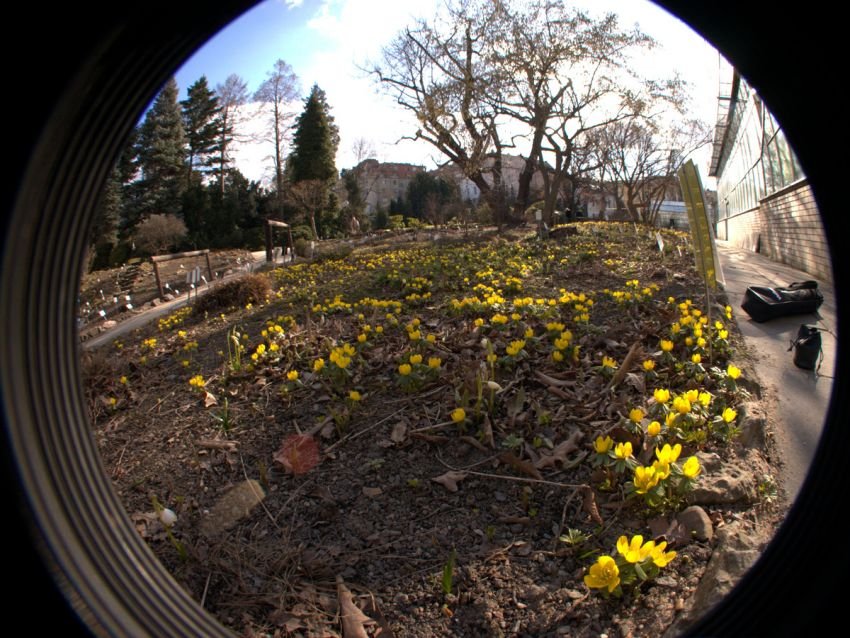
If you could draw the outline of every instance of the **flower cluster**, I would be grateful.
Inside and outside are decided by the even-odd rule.
[[[642,535],[636,535],[629,539],[625,536],[618,537],[616,557],[605,555],[598,557],[596,563],[591,566],[583,579],[588,588],[601,590],[604,595],[622,596],[624,586],[631,586],[654,579],[676,556],[676,551],[667,551],[667,541],[656,543],[653,539],[645,542]]]

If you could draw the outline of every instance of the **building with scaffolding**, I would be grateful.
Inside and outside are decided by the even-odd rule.
[[[721,58],[718,109],[709,175],[717,178],[717,238],[738,247],[763,254],[773,260],[782,262],[831,282],[832,274],[829,252],[819,211],[807,179],[779,124],[756,92],[734,68]]]

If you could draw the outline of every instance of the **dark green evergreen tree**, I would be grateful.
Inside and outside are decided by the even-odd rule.
[[[408,216],[420,219],[427,219],[435,214],[434,209],[443,207],[457,197],[457,187],[451,182],[441,177],[437,177],[421,171],[415,175],[408,185],[406,193],[406,211]]]
[[[187,152],[187,185],[191,183],[193,171],[207,172],[215,166],[221,142],[222,112],[217,95],[209,88],[206,77],[202,77],[189,87],[187,99],[181,102]]]
[[[148,112],[140,129],[137,149],[140,174],[138,182],[138,214],[143,217],[152,214],[180,214],[183,193],[186,187],[185,171],[186,145],[182,116],[178,100],[178,88],[176,82],[172,77],[161,91]]]
[[[328,206],[330,189],[337,177],[335,157],[339,139],[338,129],[331,116],[324,92],[314,84],[294,127],[293,150],[288,159],[288,171],[293,184],[290,193],[290,199],[303,210],[307,211],[314,238],[319,239],[317,219],[329,216]]]
[[[318,86],[314,85],[305,103],[304,109],[297,119],[294,129],[293,148],[290,158],[293,183],[308,180],[320,180],[325,181],[336,179],[335,157],[339,140],[338,129],[330,113],[325,94]]]

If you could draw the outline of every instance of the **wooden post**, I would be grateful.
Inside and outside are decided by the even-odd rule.
[[[213,280],[213,275],[211,267],[211,264],[209,256],[209,251],[206,251],[205,255],[206,259],[207,269],[208,267],[209,282],[211,283]]]
[[[164,298],[164,293],[161,281],[157,262],[153,259],[152,261],[154,269],[155,277],[160,299]]]
[[[272,226],[270,220],[266,220],[265,229],[266,257],[266,261],[269,262],[273,261],[273,239]]]

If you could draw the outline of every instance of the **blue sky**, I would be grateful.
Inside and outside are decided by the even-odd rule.
[[[414,126],[412,117],[376,91],[374,82],[357,67],[377,58],[382,47],[415,16],[432,17],[440,0],[267,0],[244,14],[214,37],[188,60],[176,75],[182,98],[188,86],[204,75],[213,88],[233,72],[247,81],[249,92],[255,91],[278,58],[287,61],[299,76],[302,93],[306,94],[315,82],[324,90],[342,135],[336,168],[350,167],[354,161],[351,148],[355,139],[362,138],[373,143],[379,160],[418,163],[432,168],[442,157],[426,143],[398,142]],[[624,28],[635,23],[661,43],[663,47],[652,56],[641,57],[647,71],[666,74],[678,69],[694,86],[694,96],[702,118],[713,123],[716,109],[718,56],[714,50],[686,26],[651,3],[640,0],[584,0],[576,3],[587,7],[593,12],[613,11],[619,14]],[[241,148],[236,158],[241,170],[252,180],[269,176],[267,151],[256,146]],[[707,175],[707,167],[700,172]]]

